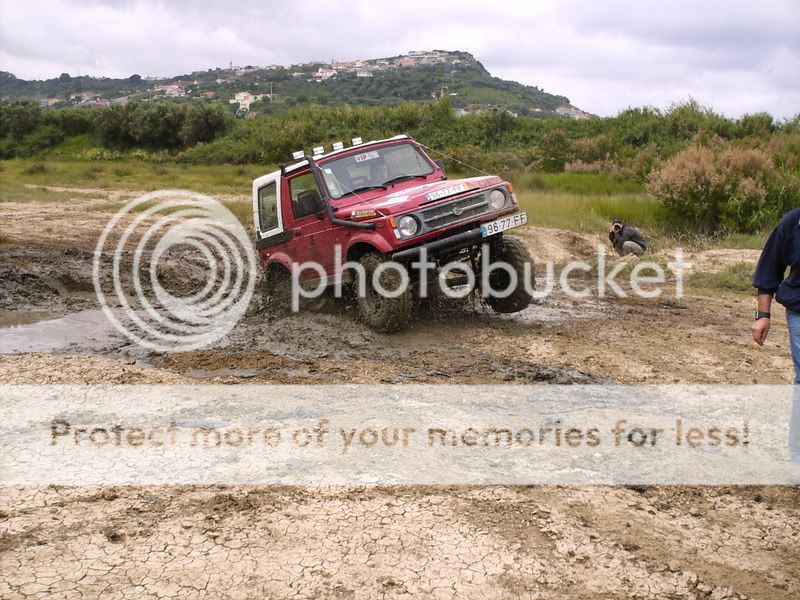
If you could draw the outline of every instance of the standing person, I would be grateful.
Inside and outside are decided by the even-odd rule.
[[[784,216],[768,239],[760,257],[753,279],[753,284],[758,290],[758,305],[752,329],[753,340],[763,347],[770,329],[771,307],[773,297],[786,308],[791,352],[795,370],[795,391],[789,429],[790,452],[792,460],[800,461],[800,208],[795,208]],[[790,274],[786,276],[787,267],[791,267]]]
[[[609,234],[609,239],[617,253],[621,256],[632,254],[637,256],[641,256],[647,248],[645,240],[640,231],[634,227],[627,225],[622,220],[614,220]]]

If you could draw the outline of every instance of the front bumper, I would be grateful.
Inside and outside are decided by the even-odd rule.
[[[453,256],[465,248],[481,244],[485,241],[493,238],[512,228],[527,224],[527,212],[517,212],[495,221],[477,222],[471,223],[466,230],[406,249],[393,253],[391,258],[395,261],[400,262],[413,260],[419,257],[424,250],[429,257],[438,258],[444,254]],[[493,226],[499,226],[496,230]]]
[[[463,232],[436,240],[397,252],[392,254],[392,259],[397,262],[404,262],[417,259],[425,248],[429,256],[435,254],[441,250],[446,249],[450,252],[454,252],[478,243],[483,237],[481,231],[480,225]]]

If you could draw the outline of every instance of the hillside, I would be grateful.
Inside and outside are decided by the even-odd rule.
[[[280,65],[219,68],[162,79],[142,78],[138,73],[124,79],[73,77],[66,73],[57,78],[31,81],[19,79],[10,73],[0,71],[0,99],[34,99],[44,106],[58,107],[72,105],[104,106],[139,99],[163,98],[179,101],[195,98],[221,100],[243,115],[246,111],[272,113],[303,103],[370,105],[395,105],[405,101],[422,101],[445,95],[449,96],[452,106],[462,114],[494,107],[504,108],[515,114],[546,117],[563,116],[584,118],[590,115],[572,107],[566,97],[545,92],[539,88],[493,77],[470,53],[435,50],[413,52],[393,57],[328,63],[312,62],[285,67]]]

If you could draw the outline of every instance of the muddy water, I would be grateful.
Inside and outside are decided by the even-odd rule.
[[[109,344],[114,338],[114,329],[101,310],[94,309],[76,312],[60,318],[54,318],[46,311],[3,311],[0,315],[0,354],[14,354],[30,352],[49,352],[61,350],[76,346],[87,347],[101,347]]]
[[[0,310],[0,331],[16,326],[25,325],[56,318],[56,315],[46,310]]]

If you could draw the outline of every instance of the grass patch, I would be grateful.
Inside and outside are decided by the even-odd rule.
[[[714,239],[709,242],[709,246],[715,248],[734,248],[759,250],[763,249],[765,243],[770,234],[770,230],[761,233],[753,234],[734,233],[722,236]]]
[[[742,292],[753,291],[752,280],[754,268],[753,264],[746,262],[741,262],[730,266],[716,273],[694,273],[689,280],[689,285],[692,287],[705,289],[728,290]]]
[[[612,196],[565,193],[523,191],[517,193],[520,207],[528,212],[529,222],[534,225],[559,228],[583,232],[595,232],[606,233],[613,218],[619,218],[637,227],[652,231],[662,231],[664,222],[661,218],[662,207],[657,201],[645,194],[621,194]]]
[[[216,193],[249,196],[253,179],[275,170],[273,165],[258,166],[192,165],[187,168],[171,164],[155,164],[145,161],[130,160],[120,161],[106,161],[101,165],[92,165],[90,161],[72,160],[50,160],[46,163],[27,159],[15,159],[2,162],[3,174],[0,183],[0,201],[9,201],[9,196],[19,196],[20,190],[25,190],[25,184],[32,184],[65,187],[95,187],[101,189],[121,189],[151,191],[161,189],[187,189],[212,195]],[[44,170],[35,165],[45,165]]]
[[[225,202],[225,206],[230,210],[243,225],[248,230],[254,226],[253,211],[253,203],[248,199],[247,201],[237,201]]]
[[[631,194],[644,194],[644,185],[634,180],[615,178],[606,174],[584,173],[525,173],[517,176],[512,176],[511,180],[514,185],[524,190],[556,191],[573,194],[600,195]]]
[[[23,174],[28,175],[36,175],[44,173],[48,171],[47,166],[42,162],[34,162],[29,165],[22,170]]]

